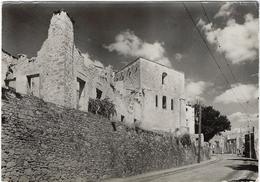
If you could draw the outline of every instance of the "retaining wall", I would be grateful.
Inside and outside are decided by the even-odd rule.
[[[171,136],[145,131],[137,132],[118,122],[116,124],[117,131],[114,131],[110,121],[99,116],[73,109],[62,107],[51,103],[47,103],[42,100],[32,96],[23,95],[2,91],[2,125],[2,180],[17,181],[98,181],[105,178],[127,176],[134,175],[154,170],[164,169],[189,164],[196,162],[196,147],[193,145],[184,147]],[[207,147],[202,150],[202,159],[205,160],[209,158],[209,151]]]

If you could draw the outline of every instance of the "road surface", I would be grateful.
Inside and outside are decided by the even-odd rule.
[[[164,173],[164,172],[158,174],[158,172],[150,173],[147,175],[142,175],[126,178],[116,179],[111,181],[120,182],[134,182],[132,181],[139,182],[239,182],[244,182],[255,181],[258,175],[258,161],[251,159],[244,158],[230,155],[222,155],[218,156],[218,160],[205,164],[180,170],[173,170],[169,172]]]

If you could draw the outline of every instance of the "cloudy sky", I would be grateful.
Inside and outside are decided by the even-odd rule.
[[[255,2],[239,3],[211,2],[212,3],[186,2],[187,12],[182,2],[140,3],[106,3],[102,2],[94,3],[77,2],[72,4],[68,3],[52,3],[3,4],[3,9],[2,43],[3,49],[14,55],[22,53],[31,57],[36,55],[47,35],[48,27],[52,12],[62,8],[68,12],[75,22],[74,28],[76,45],[87,58],[105,66],[112,65],[116,70],[140,56],[163,64],[185,73],[186,83],[186,97],[193,102],[197,98],[201,99],[205,105],[212,105],[224,114],[228,116],[232,123],[233,128],[247,126],[247,119],[251,118],[253,126],[257,124],[258,104],[258,67],[259,63],[258,42],[258,6]],[[216,59],[217,65],[213,60],[209,50]],[[191,17],[200,32],[199,34],[193,23]],[[206,42],[209,49],[204,45],[203,38]]]

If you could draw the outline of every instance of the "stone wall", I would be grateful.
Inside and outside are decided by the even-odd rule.
[[[184,74],[175,70],[145,59],[140,58],[141,66],[141,87],[144,91],[144,102],[142,123],[143,127],[151,130],[155,130],[174,131],[181,128],[181,127],[185,126],[185,111],[184,88]],[[166,108],[162,108],[163,102],[163,96],[167,97],[166,98]],[[167,75],[164,80],[164,83],[162,83],[162,76],[165,72]],[[156,107],[156,94],[158,99],[158,104]],[[173,102],[173,108],[171,108],[171,102]]]
[[[189,164],[196,162],[196,149],[193,145],[189,147],[184,147],[175,139],[169,135],[143,131],[137,132],[121,124],[120,122],[116,123],[117,131],[114,131],[110,121],[95,115],[77,110],[63,107],[51,103],[47,103],[37,97],[22,95],[22,96],[2,90],[2,161],[2,180],[17,181],[92,181],[98,181],[105,178],[126,176],[138,174],[154,170],[164,169]],[[208,159],[208,149],[203,149],[202,160]]]

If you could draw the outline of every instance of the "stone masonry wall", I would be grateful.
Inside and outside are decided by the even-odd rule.
[[[98,181],[105,178],[126,176],[138,174],[154,170],[164,169],[189,164],[196,162],[196,149],[193,144],[191,147],[184,147],[176,142],[176,140],[168,135],[159,134],[146,131],[142,131],[138,133],[133,130],[128,128],[120,123],[116,123],[117,131],[113,131],[110,121],[92,114],[47,103],[37,97],[23,95],[21,96],[2,90],[4,94],[2,100],[2,180],[16,181]],[[209,159],[209,155],[208,149],[203,149],[202,160]]]

